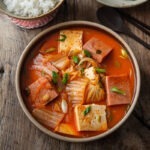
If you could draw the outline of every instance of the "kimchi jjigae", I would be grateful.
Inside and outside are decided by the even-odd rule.
[[[21,87],[24,100],[28,108],[37,121],[53,132],[71,137],[88,137],[100,134],[108,130],[118,123],[123,118],[132,102],[134,87],[134,71],[132,63],[127,52],[117,40],[103,31],[91,28],[83,27],[72,27],[51,33],[33,49],[26,59],[21,75]]]

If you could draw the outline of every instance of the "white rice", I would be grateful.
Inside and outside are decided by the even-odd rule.
[[[3,0],[3,1],[7,8],[9,12],[14,13],[16,15],[26,17],[36,17],[42,14],[45,14],[46,13],[56,6],[56,4],[61,0]]]

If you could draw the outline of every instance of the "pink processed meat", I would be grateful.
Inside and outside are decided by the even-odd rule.
[[[130,104],[131,102],[131,95],[130,86],[129,82],[130,83],[128,75],[124,74],[123,75],[113,76],[106,76],[106,83],[107,99],[107,105],[109,106],[123,104]]]
[[[94,38],[92,38],[83,45],[83,49],[87,50],[91,53],[93,58],[99,63],[101,63],[106,56],[112,51],[112,47],[109,46],[104,43],[98,39],[93,37]]]

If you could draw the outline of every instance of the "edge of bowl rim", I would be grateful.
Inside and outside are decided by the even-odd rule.
[[[107,6],[115,8],[128,8],[135,7],[144,3],[148,2],[148,0],[144,0],[138,3],[127,5],[118,5],[116,6],[112,4],[112,5],[104,2],[100,0],[101,1],[97,0],[96,0],[97,2],[105,6]]]
[[[100,139],[110,134],[120,127],[127,119],[129,117],[135,106],[139,96],[141,81],[140,76],[140,72],[138,64],[136,59],[132,51],[128,45],[123,39],[122,37],[121,37],[116,33],[110,29],[100,24],[87,21],[68,21],[66,22],[57,24],[47,29],[40,33],[31,40],[24,50],[18,62],[15,77],[15,85],[16,89],[17,97],[22,108],[24,112],[31,122],[39,129],[45,133],[56,139],[57,139],[69,142],[86,142],[95,140]],[[49,33],[54,30],[65,27],[73,26],[75,25],[85,25],[100,29],[110,34],[114,37],[126,48],[130,55],[135,69],[136,79],[136,89],[133,102],[132,103],[130,107],[130,108],[126,114],[115,126],[103,133],[92,137],[84,138],[80,138],[68,137],[54,133],[43,126],[34,118],[28,110],[25,104],[21,95],[20,84],[20,74],[22,65],[26,56],[29,52],[31,47],[43,36]]]
[[[57,3],[54,8],[53,8],[46,13],[44,14],[38,15],[40,16],[32,17],[25,17],[16,15],[8,11],[6,11],[1,8],[0,7],[0,12],[1,12],[10,17],[22,20],[37,20],[46,16],[50,15],[52,13],[56,11],[54,10],[56,10],[63,4],[64,0],[59,0],[61,1]]]

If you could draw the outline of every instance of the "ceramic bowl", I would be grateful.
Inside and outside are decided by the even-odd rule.
[[[104,26],[100,25],[99,24],[85,21],[71,21],[69,22],[62,23],[51,27],[45,30],[35,37],[27,46],[23,52],[21,56],[17,66],[15,82],[16,86],[16,90],[19,102],[24,112],[33,124],[42,131],[50,136],[55,138],[61,140],[72,142],[84,142],[91,141],[102,138],[108,135],[113,132],[121,126],[127,119],[130,115],[134,108],[138,99],[140,88],[140,76],[139,67],[136,59],[131,49],[128,45],[118,34],[114,32],[110,29]],[[22,68],[24,64],[24,62],[27,56],[32,50],[32,49],[35,45],[37,43],[46,36],[50,34],[54,31],[69,27],[74,27],[76,26],[82,26],[91,27],[96,29],[101,30],[112,36],[121,43],[123,47],[127,50],[133,64],[134,69],[135,73],[135,86],[133,100],[131,105],[128,111],[121,121],[119,122],[113,127],[107,131],[103,133],[92,137],[84,138],[78,138],[68,137],[61,135],[55,133],[49,130],[39,123],[32,115],[29,111],[24,102],[23,98],[21,94],[20,84],[21,80],[20,76]]]
[[[16,15],[8,11],[4,3],[3,4],[3,0],[0,0],[0,12],[4,13],[5,14],[10,18],[12,22],[18,26],[22,27],[23,28],[31,29],[40,27],[45,25],[49,22],[55,17],[58,10],[62,4],[63,4],[64,0],[60,0],[60,2],[52,9],[48,12],[44,14],[40,15],[36,17],[24,17]]]
[[[117,8],[124,8],[133,7],[141,4],[149,0],[98,0],[96,1],[104,5]]]

